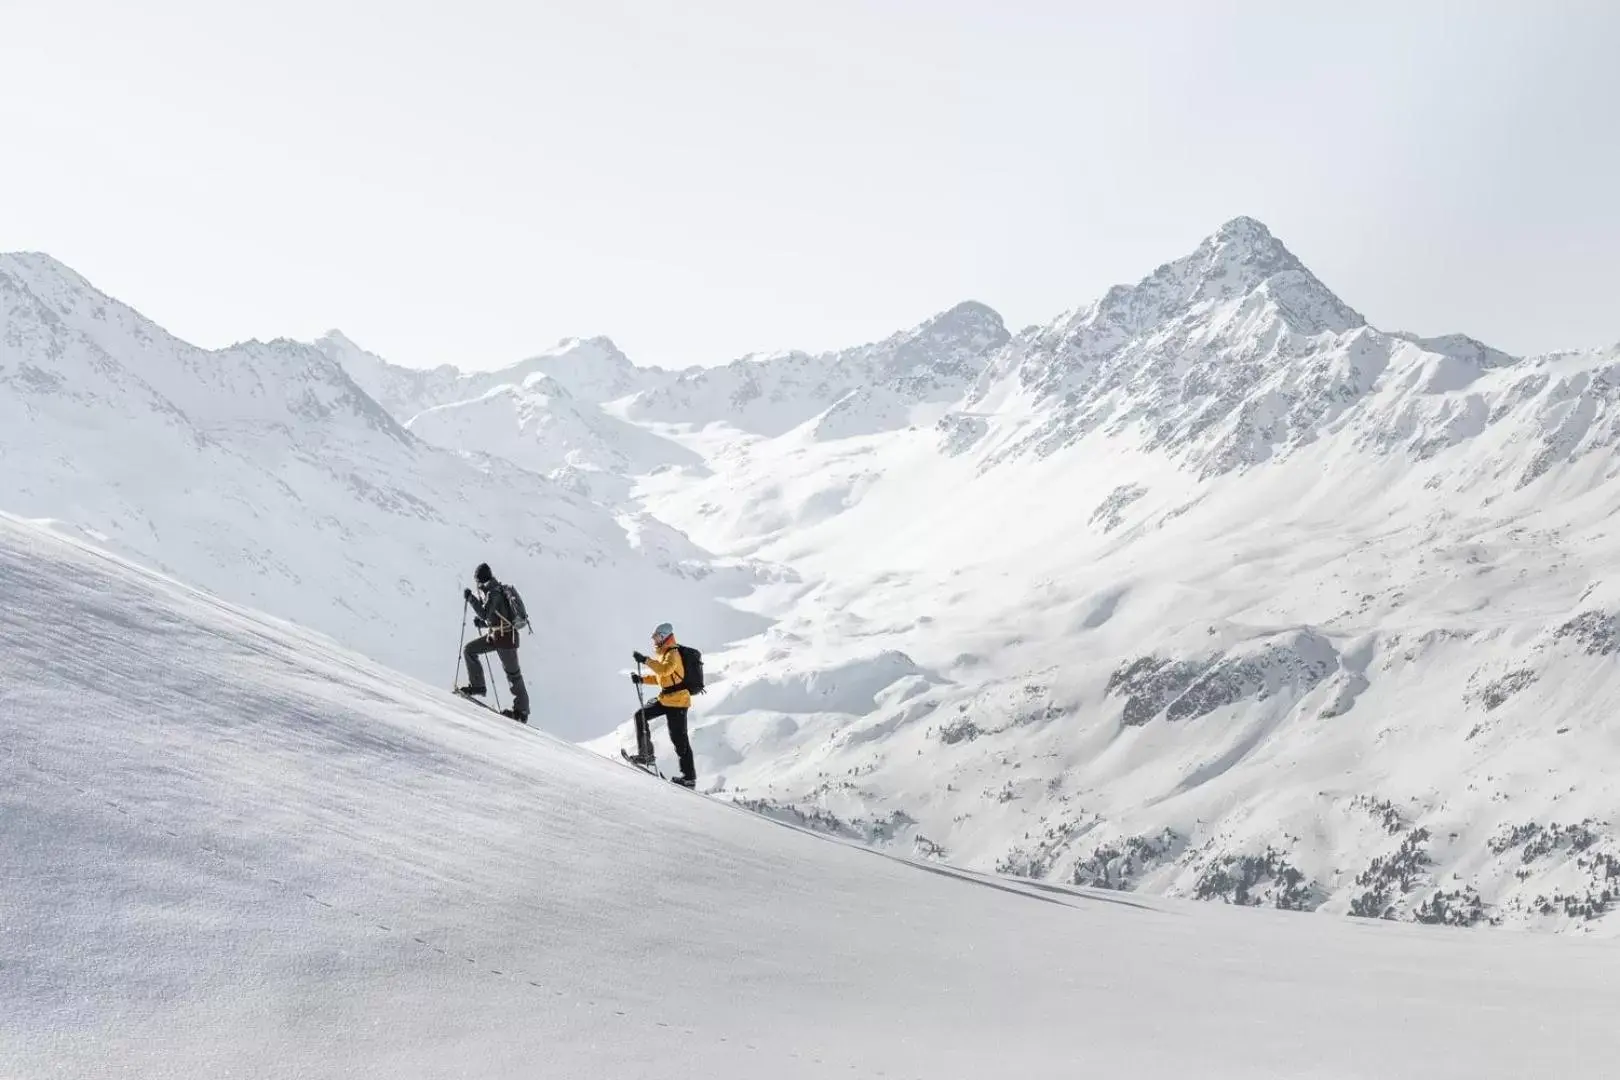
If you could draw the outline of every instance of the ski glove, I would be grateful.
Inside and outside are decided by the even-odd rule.
[[[473,594],[471,588],[464,588],[464,602],[471,603],[473,599]]]
[[[642,679],[640,675],[635,673],[631,673],[630,676],[632,683],[638,686],[642,685]]]
[[[649,659],[646,655],[638,651],[632,653],[634,661],[639,665],[645,665]]]
[[[487,621],[482,617],[475,617],[473,621],[475,626],[480,629],[487,628]]]

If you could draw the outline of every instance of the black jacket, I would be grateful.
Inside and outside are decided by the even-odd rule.
[[[516,640],[515,618],[508,596],[498,581],[492,578],[489,582],[479,586],[479,590],[485,594],[486,599],[480,599],[476,592],[469,601],[476,616],[484,621],[489,637],[504,637]]]

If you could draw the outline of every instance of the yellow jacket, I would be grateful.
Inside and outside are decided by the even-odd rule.
[[[684,680],[685,675],[683,662],[674,638],[670,637],[659,649],[657,657],[648,657],[646,665],[653,674],[641,675],[641,681],[648,685],[660,687],[659,703],[669,708],[689,709],[692,695],[684,689],[671,691],[663,688],[680,685]]]

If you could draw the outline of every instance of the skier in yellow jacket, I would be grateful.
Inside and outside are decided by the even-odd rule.
[[[692,694],[685,688],[684,665],[671,624],[662,622],[653,632],[652,639],[657,656],[648,656],[638,651],[632,654],[636,663],[647,667],[651,674],[633,673],[630,678],[639,686],[644,684],[658,687],[660,692],[655,703],[645,705],[636,712],[637,754],[633,760],[639,764],[651,765],[655,762],[649,721],[661,716],[666,718],[670,738],[676,752],[681,772],[673,781],[689,788],[695,785],[695,770],[687,723]]]

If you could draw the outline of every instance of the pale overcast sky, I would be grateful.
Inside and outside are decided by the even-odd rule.
[[[776,347],[828,348],[875,339],[968,297],[995,305],[1014,328],[1051,317],[1179,255],[1235,214],[1260,217],[1348,302],[1381,326],[1431,333],[1464,331],[1516,352],[1613,343],[1620,330],[1620,4],[1342,3],[1157,3],[1126,6],[986,0],[630,3],[596,0],[217,3],[173,0],[0,0],[0,250],[45,250],[185,338],[213,347],[251,336],[311,337],[334,326],[396,362],[493,367],[572,335],[609,334],[640,363],[710,363]]]

